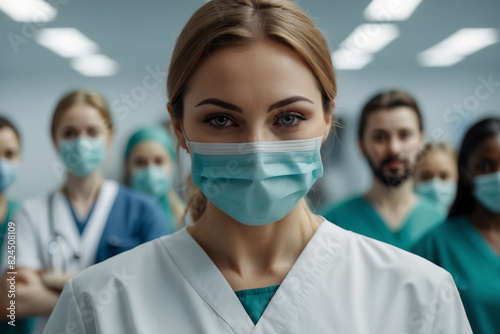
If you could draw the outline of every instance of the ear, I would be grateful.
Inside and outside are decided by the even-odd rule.
[[[366,151],[363,144],[362,139],[359,139],[357,140],[358,146],[363,157],[366,157],[367,156]]]
[[[167,102],[167,109],[169,113],[171,121],[172,126],[177,139],[177,141],[180,147],[184,148],[187,152],[189,152],[184,135],[182,129],[182,120],[179,120],[173,117],[173,109],[171,104]]]
[[[325,131],[324,131],[322,140],[321,144],[323,144],[327,139],[332,128],[332,122],[334,118],[333,115],[333,109],[332,112],[326,116],[325,117]]]

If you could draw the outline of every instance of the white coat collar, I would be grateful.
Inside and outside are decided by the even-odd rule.
[[[185,228],[177,233],[165,245],[171,257],[188,282],[222,319],[238,334],[288,333],[293,331],[288,327],[293,319],[313,305],[313,296],[328,284],[327,272],[335,263],[339,257],[342,244],[347,233],[325,220],[320,226],[307,245],[285,278],[260,319],[255,326],[234,292],[222,274],[204,251]]]
[[[79,254],[80,258],[77,262],[70,259],[65,259],[65,261],[69,261],[67,271],[80,271],[95,263],[95,260],[98,246],[111,209],[118,193],[119,187],[118,182],[106,180],[103,184],[100,191],[93,210],[85,228],[81,236],[75,223],[66,196],[60,191],[56,191],[54,199],[54,228],[63,238],[66,244],[61,246],[68,248],[66,254]]]

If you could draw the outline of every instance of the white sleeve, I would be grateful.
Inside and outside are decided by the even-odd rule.
[[[434,320],[431,332],[433,334],[445,334],[449,333],[460,334],[471,334],[473,333],[468,321],[461,299],[455,284],[451,275],[447,273],[447,274],[441,285],[437,298],[428,305],[428,312],[434,314]]]
[[[40,236],[39,226],[34,224],[29,208],[29,204],[26,204],[16,212],[12,220],[15,225],[15,263],[16,267],[25,267],[37,270],[43,267],[41,250],[42,251]],[[8,265],[7,248],[7,243],[4,241],[2,249],[1,270],[2,274],[6,270]]]
[[[76,298],[73,287],[73,280],[69,279],[66,283],[62,292],[42,334],[58,334],[62,333],[69,334],[93,334],[97,332],[93,330],[86,331],[85,322],[93,323],[93,316],[86,316],[87,321],[84,321],[84,317]],[[91,310],[88,310],[88,315],[94,314]]]

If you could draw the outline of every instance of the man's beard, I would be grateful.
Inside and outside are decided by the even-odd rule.
[[[388,187],[397,187],[400,185],[411,176],[413,172],[413,168],[408,159],[396,157],[397,156],[389,156],[383,160],[378,168],[376,168],[371,160],[367,157],[368,162],[371,169],[377,179],[381,182]],[[384,167],[388,164],[396,161],[400,161],[403,165],[403,173],[398,175],[398,171],[393,171],[389,170],[384,172]]]

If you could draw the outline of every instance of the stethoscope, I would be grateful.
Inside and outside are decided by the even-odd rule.
[[[69,257],[66,257],[64,253],[64,247],[61,246],[65,241],[61,234],[57,230],[55,227],[54,217],[53,210],[54,203],[55,193],[50,193],[48,201],[48,210],[49,234],[52,238],[48,245],[48,252],[52,260],[52,264],[54,264],[53,258],[57,253],[61,253],[63,260],[63,272],[67,272],[68,266]],[[72,258],[79,261],[81,257],[81,251],[74,251]]]

